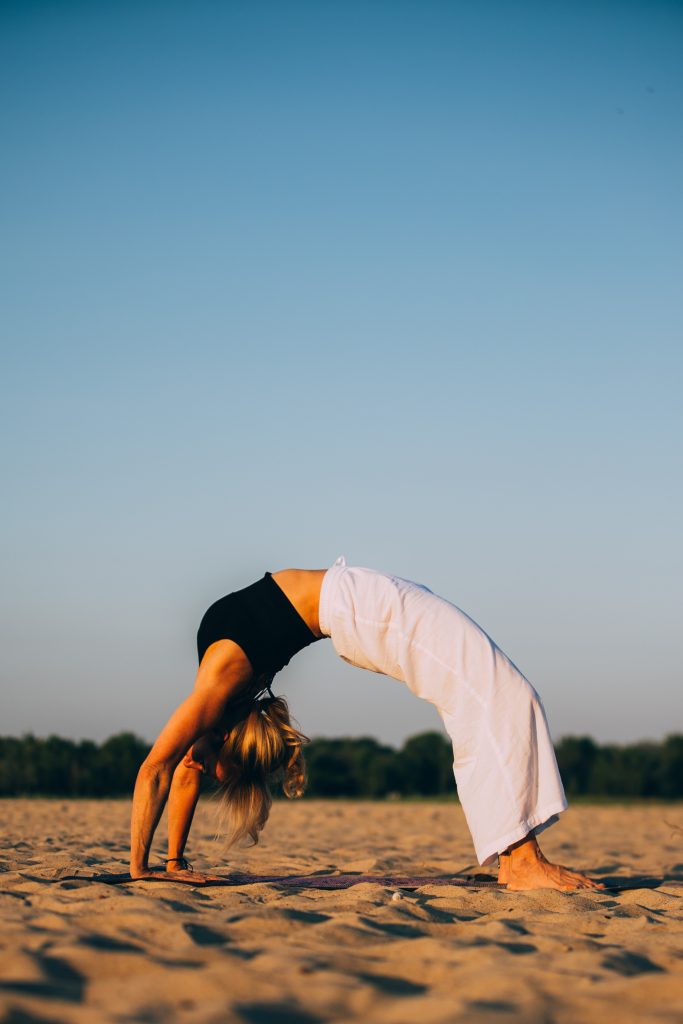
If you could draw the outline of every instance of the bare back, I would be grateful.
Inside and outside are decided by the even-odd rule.
[[[315,570],[287,569],[272,573],[272,578],[280,588],[298,613],[304,620],[316,637],[322,637],[319,620],[319,604],[322,581],[327,569]]]

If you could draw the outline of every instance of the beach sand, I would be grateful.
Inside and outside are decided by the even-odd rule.
[[[288,889],[274,883],[203,889],[149,881],[117,886],[61,878],[67,874],[125,870],[130,806],[126,801],[1,800],[0,905],[2,916],[0,971],[0,1020],[9,1024],[33,1022],[237,1022],[249,1024],[314,1024],[321,1021],[374,1021],[386,1024],[453,1022],[622,1022],[683,1021],[683,831],[683,805],[576,806],[540,840],[548,856],[604,878],[661,878],[659,886],[614,892],[510,892],[500,889],[427,885],[395,896],[392,886],[363,884],[344,890]],[[341,872],[439,875],[478,870],[460,808],[454,803],[277,801],[260,846],[233,851],[227,861],[213,838],[211,801],[201,802],[188,852],[197,869],[291,874]]]

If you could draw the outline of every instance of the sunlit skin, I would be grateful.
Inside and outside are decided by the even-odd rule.
[[[224,781],[218,757],[225,733],[245,716],[250,703],[253,679],[252,666],[241,648],[231,640],[219,640],[208,648],[198,669],[192,693],[176,710],[164,727],[139,771],[133,797],[130,868],[131,877],[138,879],[159,875],[149,869],[149,855],[153,837],[164,807],[168,801],[168,856],[166,868],[169,879],[199,882],[213,880],[220,876],[183,870],[182,859],[198,798],[202,774]],[[498,880],[512,890],[551,888],[563,890],[604,888],[586,876],[545,860],[533,832],[500,855]],[[273,578],[315,635],[320,638],[319,603],[321,586],[326,570],[287,569],[273,574]]]
[[[176,710],[162,730],[139,771],[134,791],[131,830],[130,872],[133,879],[157,875],[149,869],[149,857],[152,840],[164,807],[168,801],[168,850],[166,867],[170,878],[198,882],[216,877],[197,872],[179,870],[198,798],[202,772],[216,776],[216,760],[222,735],[243,716],[249,703],[244,699],[253,680],[252,666],[241,648],[231,640],[219,640],[208,648],[198,669],[192,693]],[[320,590],[325,570],[306,570],[288,569],[273,574],[273,578],[315,635],[321,637],[318,614]]]

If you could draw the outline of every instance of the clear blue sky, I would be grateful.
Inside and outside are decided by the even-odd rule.
[[[211,601],[277,568],[328,566],[336,556],[422,581],[466,610],[486,628],[542,693],[555,736],[578,731],[604,739],[656,738],[683,727],[681,660],[682,353],[683,7],[676,2],[457,2],[364,0],[207,2],[6,2],[0,8],[2,331],[2,607],[0,732],[102,737],[128,727],[151,739],[193,681],[197,622]],[[439,723],[434,711],[396,683],[347,667],[325,642],[301,654],[277,679],[309,735],[373,734],[391,742]]]

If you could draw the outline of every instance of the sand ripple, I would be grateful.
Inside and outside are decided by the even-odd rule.
[[[1,801],[3,836],[0,842],[0,944],[0,1020],[8,1024],[36,1022],[205,1022],[251,1024],[304,1024],[358,1020],[390,1024],[472,1022],[605,1022],[680,1021],[683,1017],[683,862],[679,836],[663,820],[683,824],[683,806],[578,807],[544,838],[548,855],[606,877],[663,876],[660,887],[601,893],[521,892],[428,885],[396,895],[393,887],[362,884],[346,890],[286,889],[270,883],[203,890],[163,883],[109,886],[63,876],[125,868],[129,806],[127,802]],[[228,870],[277,874],[345,872],[441,875],[475,867],[460,809],[451,804],[277,803],[262,846],[231,854]],[[212,835],[211,807],[201,806],[191,850],[197,868],[227,868]]]

